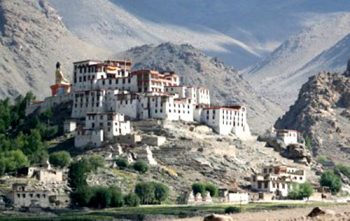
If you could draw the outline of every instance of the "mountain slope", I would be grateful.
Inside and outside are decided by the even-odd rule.
[[[276,122],[275,126],[278,128],[286,128],[299,130],[305,134],[311,137],[314,145],[314,153],[325,155],[336,161],[341,161],[350,162],[350,78],[340,74],[324,72],[310,78],[302,87],[297,100],[285,115]]]
[[[123,53],[118,54],[116,57],[125,58],[131,58],[134,64],[133,69],[147,68],[165,71],[173,70],[182,77],[184,84],[193,85],[201,85],[209,88],[211,92],[211,96],[214,103],[231,104],[241,103],[247,105],[249,109],[249,123],[255,132],[261,132],[272,125],[272,123],[281,113],[281,109],[275,104],[259,96],[245,80],[232,68],[226,65],[215,58],[207,56],[201,51],[189,45],[177,45],[170,43],[164,43],[157,46],[147,45],[133,48]]]
[[[49,85],[54,82],[54,70],[56,61],[60,61],[63,65],[65,74],[70,76],[72,61],[78,59],[82,59],[90,57],[95,57],[102,54],[107,56],[108,52],[88,45],[70,33],[65,27],[56,11],[50,6],[46,0],[0,0],[0,7],[0,97],[9,96],[13,96],[31,90],[41,98],[49,94]]]
[[[151,0],[147,1],[137,0],[92,0],[88,1],[72,0],[49,0],[59,12],[68,28],[82,38],[100,47],[111,48],[116,52],[145,44],[158,44],[164,42],[171,42],[179,44],[188,43],[204,51],[209,55],[220,57],[224,62],[240,69],[256,63],[262,56],[268,54],[292,34],[296,33],[309,24],[324,17],[328,17],[328,13],[345,11],[350,9],[350,2],[345,0],[330,1],[326,0],[301,0],[291,1],[269,0],[264,1],[258,0],[218,0],[214,1],[206,0],[166,0]]]
[[[334,46],[339,41],[343,39],[349,33],[350,27],[350,13],[343,13],[341,14],[335,14],[324,19],[322,19],[317,23],[298,34],[292,37],[286,41],[267,58],[251,68],[245,73],[245,77],[264,94],[280,102],[286,106],[293,102],[296,97],[299,87],[305,82],[310,75],[302,74],[301,70],[318,55]]]
[[[346,68],[346,64],[350,54],[350,33],[342,39],[328,50],[326,50],[306,64],[305,66],[298,70],[296,76],[294,74],[293,78],[302,75],[305,77],[308,77],[323,70],[327,71],[331,71],[340,72]]]
[[[58,10],[68,28],[84,40],[103,48],[111,48],[117,52],[123,51],[135,46],[139,46],[145,44],[158,44],[162,42],[170,41],[174,43],[189,43],[199,48],[215,55],[221,54],[225,57],[242,65],[257,61],[260,55],[251,48],[242,42],[208,27],[196,26],[192,27],[175,25],[165,23],[161,20],[154,22],[142,19],[108,0],[78,1],[80,0],[51,0],[51,2]]]

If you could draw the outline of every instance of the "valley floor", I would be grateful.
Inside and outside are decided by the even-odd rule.
[[[264,210],[256,212],[249,212],[237,214],[231,216],[234,221],[238,220],[251,221],[282,221],[310,220],[305,217],[309,214],[313,207],[312,206],[308,206],[303,208],[284,209],[276,210]],[[350,220],[350,205],[338,205],[336,206],[331,206],[327,207],[327,210],[331,210],[335,212],[335,215],[332,216],[328,215],[320,217],[316,219],[309,219],[312,220]],[[194,218],[175,219],[178,221],[202,221],[204,217],[192,217]],[[167,219],[166,221],[175,220],[173,219]]]
[[[152,206],[128,207],[100,210],[78,211],[44,212],[39,214],[37,213],[16,213],[6,212],[6,214],[0,212],[0,220],[85,220],[128,220],[161,221],[202,221],[205,216],[212,213],[222,214],[227,207],[233,205],[225,204],[214,204],[212,205],[200,205],[196,206],[180,205],[156,205]],[[308,203],[301,203],[296,201],[292,203],[279,202],[271,203],[252,203],[245,205],[241,205],[243,212],[239,214],[230,215],[234,220],[257,221],[276,220],[281,220],[285,221],[290,220],[305,220],[305,216],[315,207],[318,206],[335,211],[338,214],[344,216],[344,212],[348,212],[350,215],[350,204]]]

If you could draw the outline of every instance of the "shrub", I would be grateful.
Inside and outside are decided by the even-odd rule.
[[[77,205],[81,207],[88,206],[93,195],[94,194],[92,188],[87,186],[83,186],[76,189],[76,190],[71,196],[73,204]]]
[[[96,168],[102,167],[102,168],[104,167],[106,163],[103,157],[98,155],[93,155],[87,158],[89,163],[92,170],[95,171],[98,169]]]
[[[202,195],[204,195],[206,191],[206,187],[205,184],[201,183],[193,183],[192,186],[192,190],[194,195],[197,195],[195,194],[200,193]]]
[[[159,183],[154,182],[153,184],[155,188],[155,193],[154,191],[155,199],[159,205],[160,204],[167,199],[169,195],[169,189],[165,184]]]
[[[111,202],[112,196],[111,191],[106,187],[102,187],[99,186],[91,188],[93,189],[93,195],[90,200],[89,205],[90,207],[99,208],[99,209],[109,207]]]
[[[125,158],[117,158],[115,161],[116,165],[121,169],[127,168],[129,163],[128,162]]]
[[[111,207],[122,207],[124,205],[124,201],[122,193],[120,189],[116,187],[110,187],[109,190],[111,194],[110,208]]]
[[[155,200],[155,187],[153,183],[149,182],[141,182],[143,183],[138,183],[135,187],[135,191],[134,191],[140,199],[140,202],[143,204],[153,204]]]
[[[321,186],[324,186],[329,187],[333,194],[335,194],[339,192],[342,186],[342,183],[340,177],[336,175],[333,171],[325,171],[322,175],[320,181]]]
[[[136,207],[140,205],[140,198],[134,193],[130,193],[125,196],[124,197],[124,201],[125,205],[132,207]]]
[[[65,167],[69,166],[70,161],[71,163],[71,158],[70,154],[66,151],[61,151],[57,152],[50,154],[49,158],[49,162],[56,167],[64,168]]]
[[[228,207],[225,209],[225,213],[227,214],[238,213],[239,213],[243,210],[239,207],[235,207],[232,206]]]
[[[327,163],[329,161],[327,157],[323,155],[319,155],[316,160],[317,162],[323,165]]]
[[[218,190],[217,186],[213,185],[215,184],[209,183],[204,184],[205,186],[205,191],[209,192],[211,196],[212,197],[216,197],[218,194]]]
[[[349,178],[350,180],[350,166],[345,165],[341,164],[340,164],[336,165],[336,166],[334,170],[336,174],[342,174]]]
[[[298,200],[296,199],[301,200],[301,199],[310,197],[313,193],[313,188],[311,184],[309,183],[305,183],[301,184],[295,184],[294,183],[293,188],[288,194],[288,198]]]
[[[146,173],[148,170],[148,166],[146,162],[141,160],[138,160],[140,161],[136,161],[133,165],[133,168],[137,171],[141,173]]]

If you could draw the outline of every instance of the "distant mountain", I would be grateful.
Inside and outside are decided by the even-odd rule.
[[[288,112],[276,122],[275,127],[280,128],[296,129],[300,131],[306,136],[308,136],[313,140],[314,154],[325,155],[333,160],[348,163],[350,162],[350,78],[340,74],[323,72],[323,73],[311,77],[301,88],[297,101],[290,108]],[[350,73],[349,69],[346,73]]]
[[[240,69],[244,68],[255,63],[276,48],[286,39],[312,23],[328,16],[329,13],[346,11],[350,10],[350,1],[344,0],[295,0],[291,1],[271,0],[214,0],[165,0],[132,0],[91,0],[87,1],[75,0],[50,0],[51,4],[57,9],[68,29],[81,38],[100,47],[111,49],[117,52],[145,44],[159,44],[163,42],[172,42],[178,44],[188,43],[210,55],[221,58],[224,62]]]
[[[125,52],[115,55],[118,57],[131,59],[133,63],[133,69],[140,69],[144,68],[165,71],[173,70],[182,77],[183,83],[189,85],[204,86],[210,89],[213,103],[230,104],[246,104],[249,110],[248,115],[250,125],[255,132],[261,132],[270,127],[278,116],[281,114],[281,110],[277,105],[266,99],[260,96],[253,89],[232,67],[226,65],[216,58],[210,57],[206,55],[201,51],[188,44],[178,45],[170,43],[164,43],[157,46],[147,45],[133,48]]]
[[[314,75],[314,74],[322,71],[341,72],[346,68],[346,64],[349,58],[350,54],[350,33],[342,39],[329,49],[324,51],[319,55],[306,64],[306,65],[297,71],[298,75],[302,76],[307,77]],[[294,78],[297,76],[293,76]]]
[[[85,43],[70,33],[62,22],[60,17],[52,7],[44,0],[0,0],[0,97],[9,96],[14,96],[31,90],[39,97],[46,97],[49,93],[49,85],[54,82],[54,76],[55,62],[60,61],[63,65],[65,74],[70,75],[71,73],[72,61],[92,57],[96,57],[109,54],[104,50],[96,48]]]
[[[281,103],[286,106],[290,105],[296,97],[299,89],[303,83],[305,83],[310,76],[316,74],[321,70],[336,70],[341,68],[340,63],[345,64],[344,57],[348,49],[347,45],[348,39],[346,37],[350,32],[350,13],[342,13],[330,16],[321,19],[315,24],[307,28],[300,33],[291,37],[273,52],[264,60],[245,71],[244,76],[260,91],[266,96]]]

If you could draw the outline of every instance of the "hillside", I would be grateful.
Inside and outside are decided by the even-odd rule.
[[[310,78],[302,87],[297,100],[285,115],[276,122],[275,126],[278,128],[287,128],[299,130],[311,138],[314,145],[313,153],[320,155],[324,155],[330,158],[334,161],[350,162],[350,105],[350,78],[340,74],[324,72]]]
[[[296,99],[298,91],[302,84],[306,82],[309,77],[321,70],[333,70],[340,67],[331,64],[343,62],[344,58],[341,53],[347,47],[343,43],[339,42],[349,34],[350,24],[350,13],[340,13],[331,15],[325,18],[320,18],[320,20],[311,26],[306,28],[301,32],[291,37],[283,43],[265,59],[249,69],[245,71],[244,76],[251,82],[253,86],[257,87],[263,94],[287,107]]]
[[[250,127],[256,132],[262,132],[267,128],[271,127],[273,121],[281,114],[281,110],[277,105],[266,99],[258,95],[248,83],[231,67],[227,66],[216,58],[209,57],[199,50],[189,45],[177,45],[170,43],[164,43],[157,46],[146,45],[141,47],[133,48],[123,53],[117,55],[116,57],[131,59],[134,64],[133,68],[138,69],[147,68],[165,71],[173,70],[182,77],[184,84],[191,85],[201,85],[209,88],[214,103],[229,104],[246,104],[249,109],[248,115]]]
[[[60,61],[63,65],[65,73],[70,75],[72,63],[73,60],[100,56],[109,54],[104,50],[98,49],[83,42],[68,31],[62,22],[60,17],[52,7],[48,4],[46,0],[0,0],[0,97],[13,96],[31,90],[41,98],[49,94],[49,85],[53,83],[53,70],[57,61]]]

